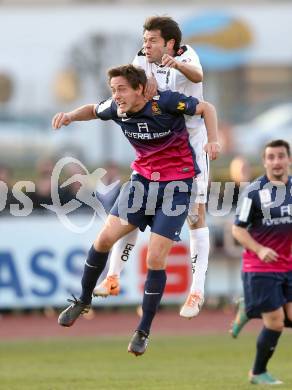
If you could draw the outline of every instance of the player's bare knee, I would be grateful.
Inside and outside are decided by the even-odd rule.
[[[199,216],[197,215],[188,215],[187,217],[187,221],[190,228],[193,229],[197,222],[198,222]]]
[[[110,234],[106,231],[102,231],[95,240],[94,243],[94,247],[97,251],[106,252],[110,251],[113,245],[114,244],[113,239]]]
[[[278,323],[274,323],[272,328],[273,330],[278,332],[282,332],[284,328],[284,321],[282,321]]]
[[[157,270],[164,269],[165,267],[165,263],[164,259],[162,259],[157,253],[157,256],[154,256],[154,254],[149,254],[149,256],[147,258],[147,268],[153,270]]]
[[[205,216],[204,214],[202,215],[188,215],[187,219],[189,227],[191,230],[205,227],[206,226],[205,221]]]
[[[265,327],[272,330],[279,332],[282,332],[284,328],[284,322],[282,321],[278,322],[272,322],[268,324],[265,324]]]
[[[206,226],[205,221],[205,215],[206,213],[204,204],[195,204],[190,210],[187,219],[189,226],[189,227],[191,230],[205,227]]]
[[[264,323],[265,327],[266,327],[273,330],[281,332],[284,328],[284,316],[282,315],[273,315],[268,318],[264,319]]]

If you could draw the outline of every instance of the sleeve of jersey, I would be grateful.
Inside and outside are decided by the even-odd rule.
[[[96,114],[97,118],[98,118],[105,121],[108,120],[113,119],[115,115],[115,111],[113,105],[113,101],[111,98],[99,103],[96,107]]]
[[[139,57],[140,56],[136,55],[133,60],[132,63],[134,66],[142,66],[140,64]]]
[[[147,73],[149,73],[149,70],[146,69],[148,68],[145,60],[145,56],[142,56],[136,55],[132,63],[135,67],[137,67],[141,68],[145,70],[147,76],[151,75]]]
[[[240,205],[239,212],[236,216],[234,223],[237,226],[245,228],[250,224],[251,220],[253,204],[252,194],[247,193],[245,191],[240,199]]]
[[[199,102],[198,98],[192,97],[188,97],[184,95],[177,92],[166,91],[165,96],[165,107],[166,111],[170,113],[179,115],[184,114],[192,116],[195,115],[196,109],[196,107]]]

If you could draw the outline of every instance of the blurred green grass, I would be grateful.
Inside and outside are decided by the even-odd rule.
[[[90,389],[101,390],[129,389],[144,390],[216,390],[251,389],[251,385],[247,381],[247,373],[252,363],[254,355],[256,335],[243,335],[237,340],[233,340],[226,335],[212,336],[203,335],[178,337],[171,337],[153,336],[150,341],[148,350],[144,356],[136,357],[126,352],[129,339],[115,337],[90,339],[84,338],[36,341],[0,342],[0,360],[1,374],[0,389],[7,390],[84,390]],[[281,390],[292,389],[291,358],[291,351],[292,333],[281,336],[278,348],[269,366],[269,371],[284,381],[284,385],[280,386]]]

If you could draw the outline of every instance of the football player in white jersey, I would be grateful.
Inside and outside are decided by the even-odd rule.
[[[202,82],[203,72],[198,56],[190,46],[186,45],[181,46],[181,31],[177,23],[170,17],[155,16],[146,19],[144,24],[143,49],[139,51],[134,59],[133,64],[143,68],[147,72],[148,82],[145,94],[145,98],[152,98],[158,91],[171,90],[203,100]],[[217,158],[220,150],[217,134],[207,134],[203,120],[200,116],[186,117],[186,123],[190,138],[191,145],[194,150],[201,173],[197,177],[197,193],[195,202],[190,209],[188,220],[190,231],[190,249],[193,278],[189,294],[180,311],[182,317],[191,318],[198,315],[204,301],[204,290],[205,276],[208,266],[209,244],[209,230],[205,222],[205,204],[207,200],[207,191],[209,172],[209,158],[212,160]],[[137,240],[138,228],[116,243],[111,253],[109,270],[106,279],[95,288],[93,294],[99,296],[117,295],[120,289],[119,284],[119,276]]]

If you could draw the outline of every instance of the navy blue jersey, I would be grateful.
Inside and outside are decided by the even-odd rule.
[[[278,255],[277,262],[266,263],[261,261],[254,252],[247,250],[244,251],[243,260],[243,271],[248,272],[283,272],[292,270],[292,256],[291,252],[292,244],[292,177],[289,176],[287,184],[277,185],[270,182],[267,176],[262,176],[249,185],[245,190],[242,196],[240,213],[236,218],[235,225],[242,227],[247,228],[252,237],[259,243],[276,251]]]
[[[185,123],[184,114],[191,115],[195,115],[196,107],[199,102],[196,98],[186,96],[177,92],[166,91],[161,92],[150,101],[138,112],[131,114],[120,113],[116,104],[113,99],[109,99],[97,105],[96,112],[97,117],[103,120],[113,120],[121,127],[123,132],[136,151],[136,158],[131,167],[141,175],[150,180],[154,177],[160,181],[166,181],[190,178],[200,172],[195,162],[194,153],[189,143],[189,138]]]

